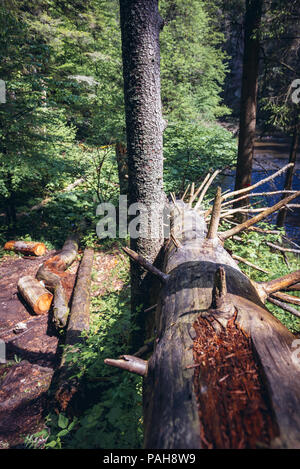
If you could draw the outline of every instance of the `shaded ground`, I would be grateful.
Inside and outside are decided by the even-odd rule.
[[[52,314],[37,317],[25,304],[18,294],[17,285],[19,278],[24,275],[35,275],[40,264],[53,255],[55,251],[49,251],[45,256],[37,258],[28,257],[8,256],[1,260],[0,267],[0,339],[6,343],[6,357],[7,363],[0,365],[0,448],[12,447],[21,443],[25,435],[38,430],[43,423],[43,414],[47,407],[47,393],[60,355],[59,344],[59,334],[52,324]],[[66,291],[70,301],[79,262],[75,262],[68,271],[66,286]],[[23,326],[18,325],[21,321]]]

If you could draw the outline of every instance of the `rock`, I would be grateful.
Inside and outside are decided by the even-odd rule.
[[[18,322],[20,323],[17,323],[13,330],[13,331],[15,334],[19,334],[26,331],[28,329],[26,323],[22,322]]]

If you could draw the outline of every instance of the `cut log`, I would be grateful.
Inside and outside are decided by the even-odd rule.
[[[19,279],[18,284],[18,289],[21,295],[36,314],[40,315],[48,313],[51,306],[53,295],[45,288],[41,284],[38,280],[33,277],[29,276],[24,276]]]
[[[68,345],[74,345],[74,344],[82,341],[81,337],[82,331],[89,331],[90,307],[90,287],[94,253],[93,249],[85,249],[80,265],[78,273],[72,301],[70,316],[66,334],[66,339],[65,343]]]
[[[72,347],[71,351],[76,352],[76,344],[83,343],[84,339],[81,332],[89,330],[90,307],[90,289],[93,260],[94,253],[93,249],[85,249],[78,272],[72,303],[69,322],[67,328],[65,344]],[[55,397],[62,411],[66,411],[71,401],[78,390],[81,382],[75,377],[71,377],[75,374],[72,366],[66,363],[66,356],[70,352],[70,347],[66,347],[63,352],[58,373]]]
[[[46,247],[44,243],[35,242],[17,241],[9,241],[4,244],[4,249],[16,252],[20,252],[24,254],[29,254],[37,256],[42,256],[44,255],[46,251]]]
[[[230,255],[223,248],[219,239],[206,239],[206,227],[204,219],[191,210],[185,210],[185,224],[183,228],[181,217],[174,208],[172,212],[174,236],[182,243],[179,249],[170,242],[166,249],[164,271],[169,277],[162,287],[157,309],[155,350],[148,362],[148,373],[144,380],[144,401],[145,447],[166,449],[225,448],[254,448],[263,446],[279,448],[300,448],[300,366],[292,358],[294,336],[266,308],[260,297],[259,287],[242,273]]]
[[[47,288],[54,293],[53,306],[53,318],[57,327],[63,327],[66,325],[69,313],[68,301],[61,280],[63,273],[72,263],[75,259],[78,251],[78,235],[71,235],[66,241],[61,251],[54,256],[43,263],[38,270],[36,277],[38,280],[42,280]]]

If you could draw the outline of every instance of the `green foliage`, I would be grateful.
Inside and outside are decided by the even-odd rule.
[[[141,446],[142,431],[141,422],[142,415],[141,398],[142,379],[107,366],[103,362],[104,358],[117,356],[129,352],[129,339],[133,328],[130,315],[130,298],[128,262],[119,256],[118,261],[115,268],[111,270],[105,284],[101,286],[106,289],[106,295],[92,298],[92,318],[91,331],[85,345],[81,346],[78,354],[69,356],[69,363],[77,366],[77,376],[83,376],[88,384],[89,394],[97,397],[96,402],[91,398],[91,404],[80,419],[78,426],[67,446],[73,448],[137,448]],[[117,278],[125,283],[121,291],[116,291],[112,284],[112,280]]]
[[[229,109],[222,105],[220,95],[226,72],[225,55],[219,47],[224,38],[214,25],[205,9],[205,3],[201,0],[189,0],[184,2],[167,0],[161,0],[160,5],[161,14],[165,21],[165,25],[161,34],[161,73],[163,110],[169,120],[176,121],[184,121],[213,120],[215,117],[229,113]]]
[[[260,90],[259,108],[260,112],[260,118],[264,123],[264,128],[272,131],[277,130],[283,131],[289,134],[293,131],[296,117],[300,111],[299,106],[291,100],[291,95],[293,91],[292,84],[294,80],[299,78],[299,65],[298,47],[295,46],[300,25],[299,4],[298,0],[293,0],[286,2],[283,0],[273,0],[265,11],[261,28],[263,61],[264,65],[259,82]]]
[[[238,242],[235,240],[227,240],[225,246],[235,254],[246,259],[270,273],[268,274],[262,273],[242,263],[238,265],[250,278],[256,281],[268,281],[279,277],[299,269],[299,258],[290,253],[286,253],[287,255],[289,266],[287,266],[281,254],[271,249],[264,243],[268,241],[277,244],[282,243],[282,235],[272,234],[263,234],[256,232],[245,232],[241,234],[242,241]],[[276,306],[267,302],[268,309],[289,329],[295,333],[300,333],[300,319]],[[272,229],[272,226],[262,222],[259,226],[264,229]],[[226,224],[222,225],[225,229]],[[299,293],[295,292],[296,297]],[[300,309],[296,306],[292,306],[296,308]]]
[[[176,122],[169,125],[165,131],[164,136],[164,156],[165,160],[164,164],[165,168],[164,181],[166,192],[184,190],[188,183],[194,182],[198,185],[208,172],[220,168],[229,167],[235,163],[237,150],[237,144],[231,133],[216,124],[188,124]]]
[[[105,296],[92,296],[91,319],[90,332],[84,344],[77,344],[76,349],[69,347],[65,362],[71,367],[74,376],[78,377],[85,385],[85,397],[84,408],[79,418],[71,421],[63,414],[50,414],[46,422],[48,434],[47,442],[44,448],[139,448],[142,444],[142,378],[134,376],[111,367],[106,366],[103,362],[105,358],[118,356],[129,352],[129,338],[133,328],[131,321],[130,312],[129,262],[115,249],[119,246],[114,239],[106,243],[106,253],[115,255],[116,263],[107,276],[106,281],[101,284],[101,288],[105,289]],[[117,280],[122,282],[123,288],[117,292],[112,283]],[[95,280],[92,285],[92,292],[100,287]],[[93,275],[94,280],[98,279],[96,270]],[[31,438],[35,441],[37,435]]]

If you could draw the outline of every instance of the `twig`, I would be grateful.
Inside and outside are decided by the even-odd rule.
[[[237,202],[246,198],[253,197],[263,196],[280,194],[285,193],[294,193],[297,191],[287,190],[280,190],[282,191],[263,192],[259,193],[247,194],[240,197],[226,202],[222,204],[222,208],[233,204]],[[223,199],[224,201],[224,196]]]
[[[278,171],[274,173],[266,178],[261,180],[255,184],[251,186],[238,190],[234,191],[223,196],[223,200],[225,200],[236,195],[249,192],[253,189],[273,179],[278,176],[284,172],[290,167],[294,164],[293,163],[289,163],[289,164],[285,166]]]
[[[297,317],[300,317],[300,311],[299,311],[292,307],[288,305],[269,296],[267,299],[270,302],[294,315]]]
[[[285,302],[300,306],[300,297],[298,297],[281,292],[276,292],[271,295],[272,299],[273,298],[284,301]]]
[[[261,268],[245,259],[237,255],[233,254],[232,253],[231,257],[236,260],[245,264],[253,268],[266,274],[269,274],[269,272]]]
[[[184,192],[184,193],[181,198],[181,201],[184,201],[184,199],[190,187],[190,185],[189,183],[185,191]]]
[[[267,295],[269,295],[278,291],[283,290],[299,282],[300,282],[300,270],[296,271],[281,277],[272,280],[267,282],[264,282],[260,283]]]
[[[210,173],[208,173],[203,181],[197,190],[194,194],[191,201],[190,202],[191,205],[197,197],[200,192],[208,180],[210,176]]]
[[[272,248],[278,250],[282,252],[289,252],[297,254],[300,254],[300,250],[299,249],[285,248],[274,244],[270,242],[266,242],[267,245]]]
[[[216,170],[211,176],[208,181],[204,187],[196,204],[194,208],[196,209],[200,206],[207,191],[210,186],[215,178],[220,172],[220,170]]]
[[[281,208],[286,205],[292,200],[300,195],[300,191],[297,191],[296,193],[289,196],[279,202],[273,206],[265,210],[261,213],[239,225],[231,229],[219,234],[219,237],[223,240],[227,239],[232,236],[246,229],[262,220],[268,216]]]

